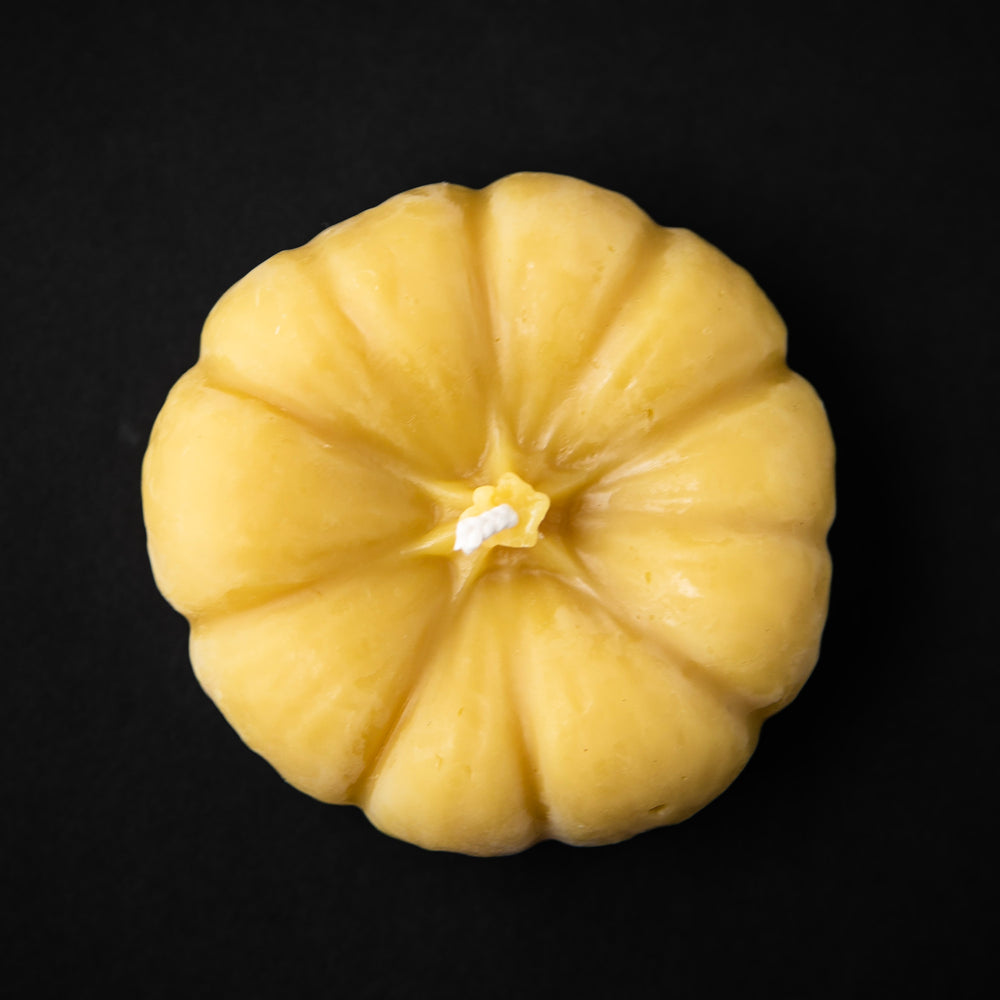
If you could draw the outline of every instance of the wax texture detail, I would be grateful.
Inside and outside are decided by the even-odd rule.
[[[688,817],[723,791],[749,760],[763,720],[793,699],[817,662],[832,570],[825,539],[834,515],[834,448],[823,406],[811,386],[785,366],[785,324],[749,274],[691,231],[660,227],[627,198],[569,177],[525,172],[477,190],[442,183],[406,192],[262,263],[223,296],[205,322],[199,360],[173,387],[155,424],[143,466],[143,504],[151,565],[162,595],[191,622],[191,659],[198,680],[240,737],[294,786],[325,802],[357,805],[382,831],[426,848],[478,855],[510,854],[548,837],[577,845],[608,844]],[[456,547],[460,521],[476,517],[473,541]]]

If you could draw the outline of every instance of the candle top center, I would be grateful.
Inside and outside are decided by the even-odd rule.
[[[462,513],[456,526],[455,550],[470,554],[479,549],[486,550],[498,545],[516,548],[533,547],[538,541],[539,527],[550,506],[549,497],[534,490],[514,473],[509,472],[501,475],[495,485],[479,486],[473,493],[473,504]]]

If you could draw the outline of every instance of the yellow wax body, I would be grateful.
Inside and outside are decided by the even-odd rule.
[[[814,666],[826,613],[831,567],[825,539],[834,514],[833,443],[822,405],[812,388],[785,365],[785,327],[749,274],[690,231],[658,227],[627,198],[564,176],[518,173],[479,191],[442,183],[403,194],[261,264],[223,296],[206,321],[199,361],[173,388],[154,427],[143,470],[143,499],[152,567],[162,593],[191,623],[191,657],[198,680],[244,741],[296,787],[326,802],[358,804],[382,831],[425,847],[483,855],[513,853],[547,837],[578,845],[606,844],[690,816],[725,788],[750,758],[763,719],[792,700]],[[468,554],[454,549],[457,522],[507,502],[519,518]]]

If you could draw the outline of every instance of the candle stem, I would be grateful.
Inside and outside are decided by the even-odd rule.
[[[497,545],[513,548],[522,548],[534,546],[538,539],[538,528],[549,507],[549,497],[535,491],[515,474],[508,472],[500,476],[496,485],[477,487],[473,493],[473,504],[463,512],[456,526],[453,551],[460,551],[468,555],[482,548],[487,549]]]

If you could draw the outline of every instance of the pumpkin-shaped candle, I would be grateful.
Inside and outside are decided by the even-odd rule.
[[[198,680],[244,741],[296,787],[326,802],[357,804],[385,832],[426,847],[483,855],[513,853],[545,837],[581,845],[613,842],[691,815],[725,788],[750,758],[763,719],[792,700],[817,660],[831,570],[825,539],[834,513],[833,446],[823,407],[811,387],[785,366],[785,325],[749,274],[690,231],[660,227],[623,196],[562,176],[518,173],[479,191],[441,183],[403,194],[261,264],[222,297],[205,324],[199,361],[173,388],[155,424],[142,474],[150,559],[160,591],[191,623],[191,657]]]

